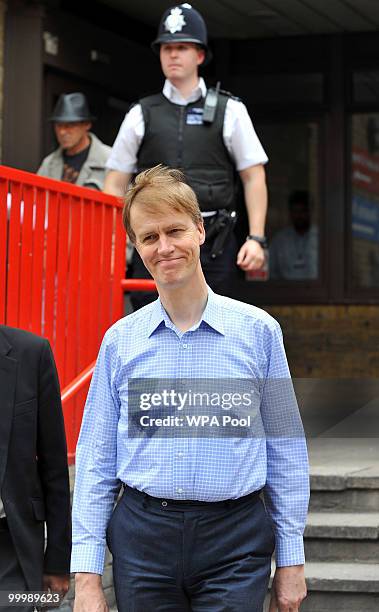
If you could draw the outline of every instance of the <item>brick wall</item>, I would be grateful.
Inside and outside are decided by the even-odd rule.
[[[276,318],[282,326],[286,348],[292,374],[294,377],[331,378],[379,378],[379,306],[356,305],[352,306],[329,306],[325,305],[315,306],[294,305],[292,306],[267,306],[263,308]]]

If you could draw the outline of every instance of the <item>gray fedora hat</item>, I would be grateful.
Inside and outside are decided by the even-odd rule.
[[[56,104],[53,112],[49,120],[59,122],[71,122],[92,121],[96,119],[90,112],[86,97],[83,93],[75,92],[76,93],[65,94],[61,94]]]

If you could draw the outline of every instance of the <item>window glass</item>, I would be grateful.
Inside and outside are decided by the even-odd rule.
[[[352,212],[351,216],[352,222],[352,241],[353,281],[355,286],[362,287],[379,287],[379,113],[353,114],[352,121]]]
[[[358,71],[353,74],[353,99],[354,103],[364,103],[368,104],[373,103],[377,103],[379,99],[379,71],[369,71]]]
[[[258,132],[269,158],[266,168],[269,194],[269,204],[267,224],[267,234],[269,238],[269,279],[293,281],[316,280],[319,274],[319,133],[318,124],[314,122],[288,122],[279,124],[259,125]]]

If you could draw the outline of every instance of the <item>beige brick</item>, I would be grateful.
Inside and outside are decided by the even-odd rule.
[[[379,357],[378,353],[379,339],[379,310],[377,306],[367,305],[316,305],[304,306],[306,305],[278,306],[271,305],[264,307],[282,326],[287,353],[292,375],[296,377],[349,378],[365,378],[378,376]]]

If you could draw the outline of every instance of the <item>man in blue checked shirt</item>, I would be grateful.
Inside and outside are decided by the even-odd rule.
[[[157,284],[159,299],[113,325],[104,336],[88,397],[77,449],[77,469],[73,511],[73,549],[71,571],[76,573],[75,612],[107,612],[101,581],[107,541],[112,554],[115,590],[119,612],[227,612],[261,612],[269,581],[272,552],[276,553],[276,568],[269,611],[296,612],[305,596],[303,533],[309,498],[308,463],[306,445],[278,323],[262,310],[213,293],[206,284],[199,260],[200,247],[204,240],[204,227],[195,194],[178,171],[158,166],[139,174],[125,198],[124,223],[130,238]],[[263,489],[265,506],[259,494]],[[121,487],[122,495],[114,508]]]

